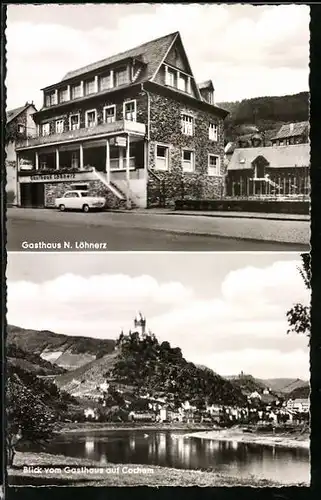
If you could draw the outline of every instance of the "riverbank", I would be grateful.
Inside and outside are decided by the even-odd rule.
[[[212,425],[201,424],[183,423],[176,422],[172,423],[128,423],[123,422],[119,423],[93,422],[87,422],[83,423],[70,423],[64,424],[57,429],[57,433],[83,433],[94,432],[123,430],[128,431],[142,430],[159,431],[163,430],[174,431],[204,431],[213,429]]]
[[[90,460],[43,453],[17,452],[14,466],[8,469],[8,481],[10,486],[24,486],[28,485],[39,486],[149,486],[157,487],[162,486],[190,486],[213,487],[231,486],[278,487],[283,485],[275,481],[257,478],[251,475],[241,478],[210,471],[177,469],[167,467],[130,464],[121,464],[103,463]],[[300,483],[295,486],[306,486],[306,483]]]
[[[191,437],[195,438],[234,442],[248,444],[256,444],[266,446],[279,446],[289,448],[300,448],[309,449],[310,445],[310,438],[307,432],[303,433],[297,432],[298,433],[281,432],[276,434],[259,432],[254,433],[244,433],[239,429],[233,429],[217,430],[210,430],[198,432],[188,433],[183,437]]]

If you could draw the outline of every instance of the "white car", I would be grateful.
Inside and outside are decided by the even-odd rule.
[[[83,210],[84,212],[88,212],[92,209],[101,209],[105,207],[106,203],[106,199],[102,197],[90,196],[87,191],[83,190],[71,190],[73,191],[68,191],[61,197],[55,199],[55,207],[61,211],[70,210]]]

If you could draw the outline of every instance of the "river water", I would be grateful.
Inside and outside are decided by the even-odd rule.
[[[211,470],[231,476],[246,478],[250,476],[279,482],[285,484],[309,483],[310,473],[309,451],[301,448],[289,448],[266,446],[251,444],[185,437],[186,431],[124,430],[90,432],[86,434],[79,434],[69,433],[58,437],[49,444],[44,451],[48,453],[59,454],[77,458],[85,458],[104,463],[158,465],[180,469],[202,469]]]

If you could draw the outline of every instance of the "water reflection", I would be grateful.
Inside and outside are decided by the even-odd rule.
[[[284,484],[309,481],[309,451],[304,449],[290,449],[278,447],[270,447],[253,444],[193,438],[185,438],[183,433],[164,431],[149,431],[148,435],[141,431],[117,431],[94,433],[89,436],[66,435],[49,443],[46,451],[50,453],[61,454],[74,457],[84,457],[99,461],[101,463],[136,463],[190,469],[211,469],[217,472],[223,472],[240,477],[254,476],[279,481]]]

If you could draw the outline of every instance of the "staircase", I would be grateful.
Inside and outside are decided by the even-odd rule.
[[[101,191],[103,196],[107,199],[107,208],[127,209],[127,198],[122,189],[117,184],[119,183],[108,182],[106,173],[101,172],[94,169],[93,171],[96,178],[101,183],[103,187]],[[135,200],[135,196],[130,190],[130,198],[131,208],[136,208]]]

